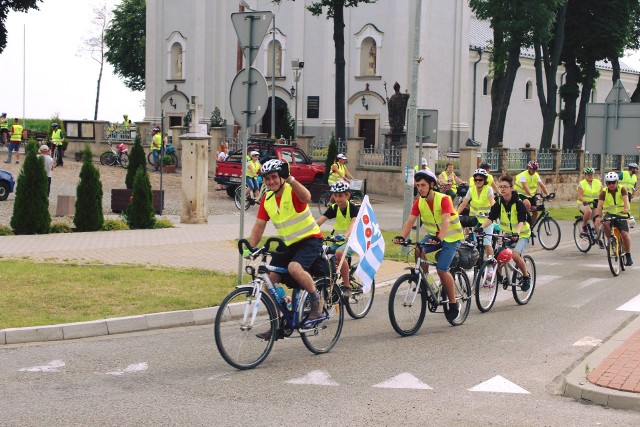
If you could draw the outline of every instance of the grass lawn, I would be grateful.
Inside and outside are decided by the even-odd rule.
[[[203,270],[191,269],[152,268],[143,266],[60,263],[41,263],[25,260],[0,260],[0,269],[2,273],[0,284],[0,329],[12,327],[35,326],[92,320],[167,311],[210,307],[218,305],[222,299],[236,284],[236,275]]]

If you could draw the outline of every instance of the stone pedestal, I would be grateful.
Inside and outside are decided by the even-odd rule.
[[[204,224],[208,222],[208,191],[209,147],[211,137],[205,134],[189,133],[181,136],[182,150],[182,205],[181,222],[189,224]]]
[[[65,216],[71,216],[75,215],[75,208],[76,196],[58,195],[56,209],[56,216],[60,217]]]
[[[406,133],[384,133],[385,139],[385,144],[384,148],[388,149],[389,148],[395,148],[400,149],[406,147],[407,144]]]

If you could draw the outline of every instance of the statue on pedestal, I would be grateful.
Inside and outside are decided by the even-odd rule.
[[[398,82],[396,82],[393,87],[395,92],[390,98],[387,98],[389,122],[392,134],[404,134],[404,125],[406,117],[406,112],[408,101],[410,96],[408,93],[400,94],[400,86]]]

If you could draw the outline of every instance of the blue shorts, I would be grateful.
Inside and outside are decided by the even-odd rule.
[[[446,272],[449,270],[451,263],[456,253],[462,242],[462,240],[457,241],[453,242],[447,242],[443,240],[442,243],[442,248],[438,257],[437,261],[436,270]],[[428,235],[420,242],[424,243],[428,242],[433,236]]]
[[[8,150],[9,152],[14,151],[18,152],[20,148],[21,143],[19,142],[10,142],[8,148]]]
[[[287,268],[290,262],[297,262],[307,271],[309,271],[318,257],[319,257],[322,250],[323,241],[321,238],[311,237],[295,243],[287,247],[287,252],[283,254],[274,254],[270,264],[276,266]]]
[[[483,245],[486,246],[491,246],[492,244],[493,237],[491,236],[484,236],[483,239]],[[492,234],[494,231],[494,225],[492,222],[491,224],[484,228],[483,227],[483,232],[488,234]]]
[[[528,238],[519,238],[519,239],[515,246],[513,250],[515,251],[522,256],[525,250],[529,243],[530,238],[526,237]]]
[[[259,187],[256,178],[246,176],[246,186],[253,191],[255,191],[259,190]]]
[[[333,244],[332,244],[331,248],[335,251],[337,252],[339,250],[343,252],[344,252],[344,250],[343,246],[344,246],[346,242],[337,242]],[[352,247],[349,247],[346,254],[347,257],[351,257],[354,252],[351,248]]]

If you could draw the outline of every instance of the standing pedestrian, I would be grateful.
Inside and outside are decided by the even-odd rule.
[[[8,146],[9,136],[9,124],[7,118],[7,113],[3,112],[0,116],[0,145]]]
[[[11,163],[12,159],[12,152],[15,151],[16,153],[16,163],[19,163],[20,153],[20,149],[22,138],[23,127],[19,123],[19,119],[15,117],[14,122],[11,128],[10,135],[10,141],[8,151],[8,157],[5,163]]]
[[[49,147],[46,145],[41,145],[39,151],[40,153],[39,157],[42,157],[44,161],[44,168],[47,175],[48,183],[48,196],[50,193],[52,174],[52,169],[56,167],[50,154]]]
[[[51,140],[53,153],[56,158],[56,166],[63,166],[63,147],[62,149],[63,144],[64,136],[63,132],[59,129],[59,125],[56,121],[50,126],[52,127]]]
[[[152,130],[152,140],[150,148],[151,148],[153,157],[154,167],[153,171],[159,171],[159,156],[162,146],[162,140],[161,129],[155,126]]]

